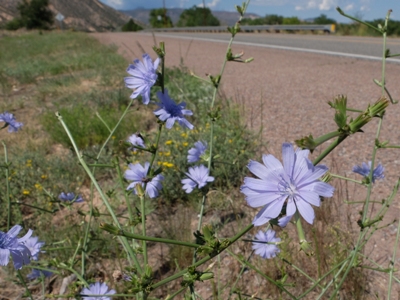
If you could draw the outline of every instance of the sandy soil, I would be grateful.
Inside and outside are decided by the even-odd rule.
[[[263,136],[269,143],[269,152],[280,158],[282,142],[291,142],[311,133],[315,137],[336,129],[333,119],[334,112],[326,103],[339,94],[347,95],[349,108],[365,109],[369,103],[375,102],[380,96],[380,88],[373,83],[374,78],[381,79],[381,63],[355,59],[277,50],[245,46],[237,46],[233,45],[232,49],[234,53],[245,51],[244,58],[255,57],[251,64],[228,63],[222,81],[222,92],[245,108],[249,127],[256,129],[263,127]],[[198,76],[204,77],[208,74],[216,75],[220,71],[226,49],[225,44],[200,41],[156,37],[157,42],[165,41],[167,54],[166,67],[177,66],[182,62]],[[374,142],[377,119],[365,126],[364,132],[351,136],[323,162],[330,167],[333,172],[361,180],[360,176],[354,175],[351,171],[354,165],[370,160]],[[136,33],[98,33],[92,35],[105,44],[116,44],[119,48],[119,52],[129,61],[142,56],[142,48],[155,59],[152,47],[155,43],[151,35]],[[373,197],[379,200],[388,196],[399,177],[400,155],[397,149],[383,149],[377,153],[377,161],[385,166],[385,179],[376,183],[373,190]],[[381,265],[387,268],[393,249],[397,226],[392,225],[381,230],[368,246],[369,257],[378,260]],[[390,105],[384,119],[380,140],[390,140],[390,144],[400,144],[400,130],[399,105]],[[386,68],[387,88],[395,99],[400,99],[400,65],[388,64]],[[378,274],[372,281],[372,291],[384,296],[388,278],[387,274]],[[398,220],[400,211],[400,203],[398,195],[381,225]],[[365,189],[349,184],[346,189],[348,200],[364,200]],[[351,210],[354,224],[358,217],[357,213],[361,206],[345,206],[345,210]],[[400,289],[396,286],[393,291],[396,298]],[[400,254],[395,261],[399,269],[400,263]]]

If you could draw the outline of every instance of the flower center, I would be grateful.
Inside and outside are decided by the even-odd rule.
[[[174,117],[178,117],[182,116],[182,111],[181,107],[177,105],[174,103],[169,103],[166,109],[170,115]]]
[[[279,183],[279,190],[282,195],[293,196],[296,194],[297,194],[297,188],[294,182],[291,179],[288,183],[284,178],[280,178],[282,179]]]
[[[153,72],[149,72],[145,74],[142,75],[144,75],[143,77],[145,78],[143,78],[148,84],[152,85],[156,82],[157,76],[158,75],[151,73]]]

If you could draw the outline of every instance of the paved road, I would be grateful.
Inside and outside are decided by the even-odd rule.
[[[239,44],[289,50],[333,55],[346,56],[356,58],[363,58],[373,60],[380,60],[383,48],[381,38],[367,37],[334,36],[326,35],[272,34],[256,34],[248,33],[246,34],[238,34],[235,38],[235,44]],[[226,43],[230,38],[230,34],[220,33],[156,33],[156,36],[172,37],[186,39],[191,39],[209,41],[217,41]],[[400,38],[388,38],[387,43],[387,48],[389,48],[392,54],[400,53]],[[390,62],[400,63],[400,57],[396,57],[387,60]]]

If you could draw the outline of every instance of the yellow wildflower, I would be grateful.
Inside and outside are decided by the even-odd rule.
[[[188,134],[187,133],[183,133],[182,132],[181,137],[186,138],[187,138]]]
[[[43,175],[45,174],[41,175],[41,178],[45,180],[46,178],[47,180],[47,175]]]
[[[23,190],[23,195],[29,195],[30,193],[30,191],[26,189]]]
[[[229,139],[229,143],[232,143],[233,142],[232,139]]]
[[[183,146],[186,147],[189,145],[188,142],[186,142],[182,143]]]
[[[36,183],[35,186],[36,189],[41,190],[42,188],[42,186],[38,183]]]
[[[173,143],[172,140],[168,140],[164,143],[167,145],[171,145]]]
[[[164,155],[165,156],[170,156],[171,154],[170,150],[169,152],[165,152]]]

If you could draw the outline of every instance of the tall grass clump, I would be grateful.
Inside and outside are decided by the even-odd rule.
[[[3,210],[0,237],[0,262],[8,276],[15,276],[15,281],[29,299],[60,297],[68,298],[177,299],[363,299],[366,295],[365,286],[368,280],[365,269],[387,275],[386,299],[390,299],[399,280],[395,262],[400,233],[400,224],[397,219],[397,234],[387,268],[366,255],[365,250],[375,233],[387,226],[382,220],[395,199],[400,182],[394,183],[393,190],[378,203],[371,196],[372,188],[384,177],[385,167],[376,163],[376,152],[399,147],[380,140],[385,112],[396,104],[386,86],[385,62],[392,54],[385,49],[390,10],[379,28],[348,15],[338,8],[339,13],[374,30],[383,37],[382,69],[381,78],[374,81],[381,89],[381,97],[364,107],[354,108],[345,95],[337,95],[329,104],[335,128],[317,138],[311,134],[297,139],[294,144],[282,140],[282,158],[269,154],[260,155],[261,144],[258,134],[248,131],[238,106],[218,95],[226,64],[251,63],[253,59],[232,52],[231,48],[249,1],[237,7],[238,23],[228,29],[231,35],[220,72],[203,78],[188,75],[185,68],[166,69],[164,63],[169,54],[163,41],[154,46],[155,60],[147,52],[128,66],[126,75],[114,48],[95,47],[94,41],[82,35],[44,35],[42,51],[32,50],[33,64],[25,66],[13,65],[16,60],[11,58],[0,72],[8,83],[29,86],[35,91],[35,102],[44,104],[37,125],[44,127],[47,150],[31,154],[41,147],[28,146],[30,151],[11,151],[3,141],[4,159],[2,165],[4,185],[0,191]],[[354,162],[353,171],[361,176],[359,180],[341,176],[340,166],[322,164],[343,141],[361,132],[367,123],[377,124],[370,162]],[[367,190],[357,222],[349,218],[360,203],[347,202],[343,187],[348,181]],[[22,125],[13,113],[3,112],[0,118],[10,135],[19,135]],[[46,38],[75,49],[69,56],[48,63],[43,54],[62,53],[62,46],[46,45]],[[98,59],[109,56],[96,66],[90,53]],[[20,38],[28,46],[29,36]],[[121,88],[123,75],[127,89]],[[89,46],[82,50],[78,41]],[[10,139],[12,146],[22,142]],[[346,204],[345,211],[338,206],[342,202]],[[54,293],[55,280],[60,288]],[[10,45],[19,43],[9,39]],[[312,161],[308,156],[315,151]]]

